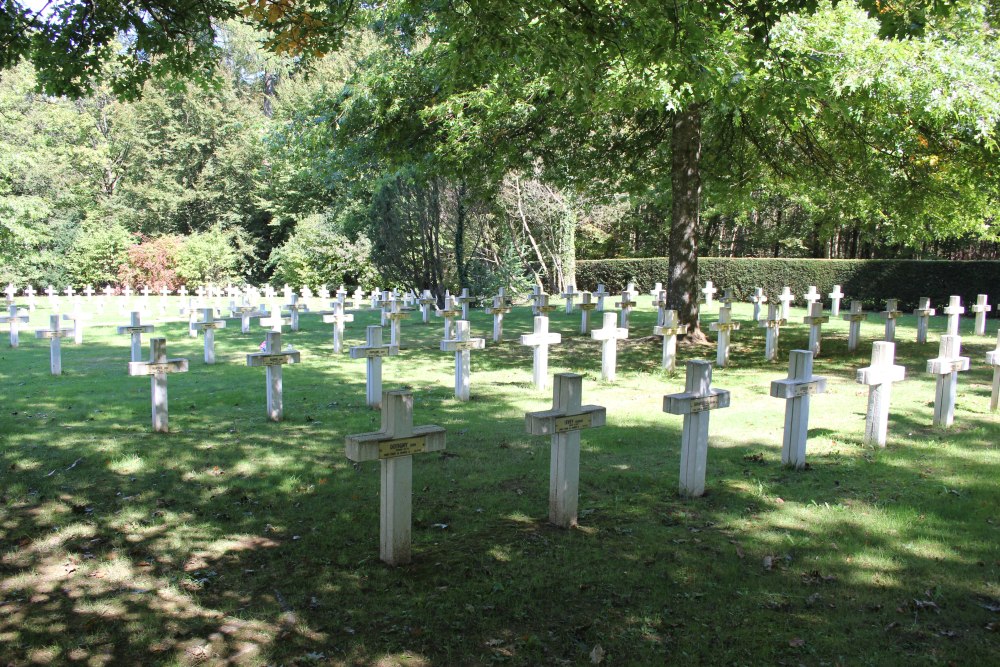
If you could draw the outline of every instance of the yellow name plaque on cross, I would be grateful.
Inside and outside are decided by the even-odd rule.
[[[555,418],[555,433],[562,433],[580,430],[586,428],[590,428],[592,420],[590,414],[582,414]]]
[[[425,452],[426,438],[425,436],[396,439],[379,442],[379,459],[384,459],[416,454]]]

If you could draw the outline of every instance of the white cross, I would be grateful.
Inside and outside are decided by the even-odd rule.
[[[460,315],[460,311],[455,308],[453,297],[446,295],[444,302],[444,308],[435,310],[435,316],[443,318],[444,324],[444,339],[450,339],[453,335],[455,319]]]
[[[597,308],[597,304],[592,301],[592,296],[590,292],[581,292],[581,302],[578,307],[581,312],[581,324],[580,331],[583,335],[589,333],[590,325],[590,315],[593,310]]]
[[[992,306],[987,304],[988,295],[980,293],[977,297],[977,302],[970,309],[975,313],[974,334],[981,336],[985,335],[987,313],[992,310]]]
[[[401,303],[397,300],[393,300],[390,305],[390,310],[386,316],[390,323],[390,345],[397,347],[401,347],[401,321],[410,317],[410,313],[403,310]]]
[[[611,295],[606,289],[604,284],[598,284],[598,289],[592,294],[597,297],[597,309],[600,313],[604,311],[604,298]]]
[[[701,291],[704,296],[706,306],[711,306],[713,303],[715,294],[718,290],[714,286],[712,280],[707,280],[705,286]]]
[[[905,367],[893,364],[895,344],[890,342],[874,342],[870,366],[857,370],[856,381],[860,384],[869,385],[869,392],[864,443],[885,447],[886,443],[891,387],[894,382],[903,381],[905,374]]]
[[[23,291],[28,298],[29,310],[34,311],[36,306],[36,300],[35,296],[37,293],[32,285],[30,285]]]
[[[827,381],[825,377],[812,375],[813,357],[812,351],[802,350],[792,350],[790,354],[788,375],[786,379],[772,381],[770,387],[770,396],[786,400],[785,421],[783,438],[782,463],[800,469],[805,468],[810,400],[811,395],[825,392]]]
[[[832,304],[831,309],[831,317],[835,318],[839,316],[841,301],[846,295],[841,290],[841,285],[834,285],[833,291],[827,295],[831,300]]]
[[[281,332],[270,331],[266,335],[264,350],[260,352],[247,354],[247,367],[266,367],[266,394],[268,419],[277,422],[283,420],[283,402],[282,365],[300,363],[300,352],[292,349],[281,350]]]
[[[934,316],[936,311],[930,306],[930,297],[920,297],[918,306],[913,312],[917,319],[917,329],[916,342],[919,344],[925,344],[927,340],[929,317]]]
[[[348,435],[345,440],[345,453],[348,459],[357,463],[375,460],[380,460],[380,559],[390,565],[401,565],[411,562],[412,494],[412,459],[414,454],[444,450],[446,445],[445,428],[433,425],[412,427],[413,395],[407,391],[387,391],[379,398],[382,405],[380,430],[376,432]]]
[[[303,299],[309,299],[313,297],[313,292],[309,286],[303,286],[301,290],[302,295]]]
[[[511,312],[511,308],[507,304],[502,294],[493,297],[493,303],[491,307],[484,308],[486,313],[492,315],[494,320],[493,333],[493,343],[501,342],[502,336],[504,314]]]
[[[677,311],[672,309],[662,310],[662,324],[654,327],[653,332],[654,336],[663,336],[663,347],[662,368],[672,374],[676,369],[676,343],[678,334],[686,334],[688,327],[684,324],[679,324]]]
[[[370,407],[377,408],[381,406],[382,395],[382,356],[394,356],[398,354],[398,349],[382,343],[382,326],[368,326],[366,330],[366,345],[350,347],[350,355],[352,359],[366,358],[366,395],[367,403]]]
[[[19,310],[18,306],[14,304],[9,304],[9,315],[0,315],[0,323],[5,323],[9,325],[10,331],[10,346],[13,348],[19,348],[19,324],[29,322],[29,315]]]
[[[965,309],[961,304],[961,297],[953,295],[949,297],[949,305],[941,310],[947,315],[947,334],[952,335],[958,335],[960,326],[960,316],[965,313]]]
[[[758,326],[766,330],[765,334],[766,338],[765,345],[765,359],[772,362],[778,360],[778,346],[781,327],[787,324],[787,320],[780,317],[778,311],[779,305],[772,303],[768,305],[768,315],[766,319],[760,321]]]
[[[606,408],[594,405],[582,405],[582,375],[568,373],[559,373],[554,376],[553,402],[551,410],[526,413],[526,431],[532,435],[551,435],[550,461],[549,522],[559,527],[570,528],[578,524],[579,470],[581,430],[604,426],[606,421]]]
[[[64,294],[71,299],[76,294],[75,290],[72,286],[68,286],[64,291]]]
[[[214,334],[216,328],[226,328],[226,320],[214,320],[215,308],[201,308],[202,320],[189,325],[193,330],[203,332],[204,338],[204,362],[210,365],[215,363],[215,357]]]
[[[574,306],[574,301],[578,295],[574,285],[568,285],[565,292],[559,295],[566,300],[565,309],[566,314],[571,314]]]
[[[62,329],[59,327],[60,321],[60,317],[57,313],[50,315],[50,329],[40,329],[35,331],[36,339],[50,339],[50,370],[52,375],[61,375],[61,338],[72,336],[72,329]]]
[[[993,377],[990,407],[991,412],[997,412],[1000,405],[1000,331],[998,331],[996,349],[987,352],[986,357],[986,364],[993,367]]]
[[[250,333],[250,322],[251,318],[262,316],[262,310],[247,303],[239,305],[231,305],[230,310],[231,314],[235,317],[240,317],[241,321],[241,333]]]
[[[150,333],[154,331],[154,325],[141,325],[141,316],[139,312],[133,311],[131,315],[130,325],[117,327],[117,334],[127,334],[131,336],[131,361],[136,362],[141,360],[142,349],[141,338],[141,333]]]
[[[87,285],[86,285],[83,291],[87,298],[90,299],[93,297],[94,291],[93,287],[89,284]]]
[[[785,286],[778,298],[781,303],[781,318],[786,320],[789,318],[790,310],[790,303],[794,300],[795,295],[791,293],[789,286]]]
[[[740,323],[732,321],[730,308],[726,307],[720,308],[718,321],[710,324],[710,330],[718,332],[717,349],[717,359],[716,364],[720,367],[728,366],[731,331],[740,329]]]
[[[83,344],[83,337],[85,326],[85,322],[91,318],[90,314],[83,311],[82,306],[78,300],[73,303],[73,309],[71,313],[63,315],[63,320],[73,322],[73,331],[74,343],[78,345]]]
[[[358,308],[362,307],[364,303],[364,290],[359,286],[354,292],[352,297],[356,304]]]
[[[615,306],[621,309],[621,327],[627,330],[629,327],[630,314],[633,307],[634,307],[638,304],[630,298],[630,292],[626,290],[622,292],[620,303],[616,301]]]
[[[293,292],[292,288],[287,284],[284,284],[282,289],[284,298],[289,301],[292,298]]]
[[[289,325],[291,321],[287,318],[283,317],[280,311],[276,304],[271,306],[271,310],[266,310],[262,307],[259,311],[261,316],[258,319],[259,325],[263,327],[270,327],[271,331],[281,333],[284,325]]]
[[[616,317],[613,312],[604,313],[603,328],[592,330],[591,335],[593,340],[601,341],[602,357],[602,368],[601,375],[603,380],[611,382],[616,379],[617,340],[628,339],[628,329],[616,327]]]
[[[903,314],[898,308],[898,300],[893,298],[886,301],[886,310],[881,313],[885,321],[885,342],[894,342],[896,325],[896,320]]]
[[[456,300],[461,305],[462,311],[462,320],[468,320],[469,310],[469,306],[478,298],[469,295],[469,291],[467,288],[463,288],[460,296]]]
[[[750,298],[750,300],[753,305],[753,319],[756,323],[760,321],[760,316],[761,306],[769,300],[764,293],[763,288],[758,287],[754,289],[754,293]]]
[[[484,349],[486,339],[470,337],[469,322],[465,320],[460,320],[455,323],[455,333],[454,338],[442,340],[440,344],[441,351],[455,353],[455,397],[461,401],[470,401],[471,349]]]
[[[319,289],[317,293],[321,300],[326,301],[330,299],[331,294],[329,290],[324,283]],[[346,298],[346,291],[344,295]]]
[[[685,392],[663,396],[663,412],[683,415],[683,424],[681,446],[679,491],[682,496],[695,497],[704,495],[707,460],[710,410],[730,407],[730,391],[711,388],[712,365],[704,360],[688,360],[686,368]]]
[[[14,285],[9,283],[5,290],[6,298],[8,305],[13,302],[14,297],[17,293],[17,289]]]
[[[855,352],[859,343],[861,322],[865,321],[868,316],[862,309],[862,302],[858,300],[852,300],[849,313],[842,316],[843,319],[849,322],[848,352]]]
[[[820,301],[822,297],[818,292],[816,286],[810,286],[808,288],[807,292],[803,297],[807,304],[807,311],[811,310],[811,305],[815,302]]]
[[[561,333],[549,333],[549,317],[542,315],[534,318],[534,333],[522,335],[520,339],[520,345],[533,347],[533,382],[536,389],[545,389],[548,385],[548,360],[549,346],[561,344]]]
[[[660,293],[663,292],[662,282],[656,282],[653,288],[649,292],[649,296],[653,297],[654,301],[660,297]]]
[[[333,310],[330,313],[324,314],[322,319],[323,323],[333,324],[333,350],[335,354],[341,354],[343,350],[343,342],[345,323],[354,321],[354,315],[345,313],[342,302],[338,301],[334,301],[330,303]]]
[[[961,336],[946,334],[941,337],[938,357],[927,361],[927,372],[937,376],[936,385],[933,425],[947,427],[953,423],[955,405],[957,397],[957,386],[958,372],[970,370],[970,358],[961,356]]]
[[[168,406],[167,373],[188,372],[188,360],[180,358],[171,359],[167,358],[165,338],[152,338],[150,342],[150,361],[141,361],[134,359],[128,365],[128,376],[151,376],[152,429],[157,432],[168,432]]]
[[[183,285],[177,290],[178,294],[183,298],[181,299],[186,298],[189,293],[188,288],[187,290],[186,285]]]
[[[809,308],[809,315],[803,318],[803,323],[810,325],[809,338],[809,349],[813,354],[814,357],[819,356],[821,349],[821,333],[822,325],[829,321],[829,317],[823,315],[823,305],[821,301],[811,302]]]

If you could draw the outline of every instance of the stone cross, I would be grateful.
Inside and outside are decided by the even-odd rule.
[[[855,352],[859,343],[861,323],[867,319],[868,315],[862,311],[862,302],[858,300],[852,300],[849,313],[842,316],[843,319],[849,322],[848,352]]]
[[[929,317],[935,315],[936,310],[930,307],[930,297],[920,297],[918,307],[913,312],[917,319],[917,329],[916,342],[919,344],[925,344],[927,340]]]
[[[780,307],[776,304],[772,303],[768,305],[768,315],[766,319],[760,321],[758,326],[765,329],[765,360],[773,362],[778,360],[778,346],[781,327],[787,324],[787,320],[780,317],[778,311]]]
[[[895,337],[896,321],[902,314],[898,307],[898,299],[887,299],[886,304],[886,310],[881,313],[885,321],[885,334],[884,338],[886,342],[894,342]]]
[[[947,335],[959,335],[960,321],[961,315],[965,313],[965,309],[961,304],[961,296],[952,295],[949,298],[948,306],[942,309],[942,312],[947,315]]]
[[[366,345],[350,347],[350,355],[352,359],[366,358],[366,395],[367,405],[374,408],[380,407],[382,398],[382,356],[394,356],[398,354],[398,348],[382,344],[382,326],[368,326],[366,330]]]
[[[469,322],[465,320],[460,320],[455,323],[455,338],[442,340],[440,344],[441,351],[455,352],[455,397],[461,401],[470,401],[471,349],[484,349],[486,340],[482,338],[470,338]]]
[[[485,312],[493,316],[493,342],[497,343],[501,341],[502,335],[504,315],[511,311],[511,307],[507,305],[506,301],[502,295],[498,295],[493,298],[493,305],[485,308]]]
[[[667,291],[662,290],[653,297],[651,305],[657,309],[657,317],[655,326],[661,326],[663,323],[664,312],[668,309],[669,306],[667,298]]]
[[[380,497],[380,559],[390,565],[402,565],[411,562],[412,495],[412,460],[414,454],[445,450],[445,428],[433,425],[412,427],[413,393],[406,391],[386,391],[382,397],[381,428],[376,432],[348,435],[345,441],[345,453],[348,459],[356,463],[379,460],[381,468]]]
[[[934,406],[933,425],[947,427],[953,423],[957,392],[958,372],[970,370],[970,358],[961,356],[961,336],[947,334],[940,337],[939,357],[927,361],[927,372],[937,376]]]
[[[73,331],[74,343],[78,345],[82,344],[86,320],[91,319],[91,315],[84,311],[78,299],[73,305],[72,313],[63,315],[63,320],[73,322]]]
[[[126,300],[131,298],[133,291],[130,285],[126,285],[123,290],[123,294]]]
[[[633,301],[638,298],[639,292],[636,290],[634,282],[628,282],[626,288],[623,293],[628,295],[628,300]]]
[[[380,308],[380,325],[384,327],[388,321],[388,317],[387,316],[395,299],[394,293],[390,290],[382,290],[373,301],[373,308]]]
[[[24,293],[28,298],[29,311],[34,311],[36,307],[36,295],[37,293],[34,288],[33,285],[29,285],[24,291]]]
[[[762,304],[766,303],[768,299],[764,293],[763,288],[758,287],[754,289],[754,293],[750,298],[750,300],[753,305],[753,319],[756,323],[760,321],[760,313]]]
[[[188,360],[180,358],[168,359],[166,349],[166,338],[151,338],[150,343],[150,356],[149,361],[141,361],[134,358],[128,365],[128,376],[151,376],[151,391],[152,427],[155,432],[168,432],[168,402],[167,373],[188,372]]]
[[[653,289],[649,290],[649,294],[654,300],[654,301],[660,298],[660,293],[664,291],[661,282],[655,282]]]
[[[231,305],[230,310],[231,314],[235,317],[239,317],[241,321],[241,333],[250,333],[250,324],[251,318],[261,317],[263,313],[260,309],[247,303],[239,305]]]
[[[87,297],[88,301],[91,300],[94,294],[94,288],[88,283],[83,290],[84,295]]]
[[[6,299],[6,303],[8,306],[12,304],[15,296],[17,292],[17,288],[10,282],[5,289]]]
[[[806,310],[811,312],[811,305],[816,302],[822,300],[822,296],[818,292],[816,286],[810,285],[807,291],[803,298],[807,305]]]
[[[791,293],[790,288],[791,287],[785,286],[778,298],[781,304],[781,318],[787,320],[790,314],[790,303],[795,300],[795,295]]]
[[[532,315],[537,317],[538,313],[537,308],[540,299],[545,293],[540,285],[537,284],[532,287],[532,292],[528,295],[528,299],[532,302]]]
[[[809,308],[809,315],[803,318],[803,322],[810,326],[808,346],[814,357],[819,356],[821,349],[821,333],[822,325],[829,321],[829,317],[823,315],[823,305],[821,301],[815,301],[810,303]]]
[[[546,389],[548,385],[548,349],[550,345],[556,345],[561,343],[561,333],[549,333],[549,317],[542,315],[534,318],[534,333],[522,335],[520,339],[520,345],[531,346],[533,350],[533,382],[536,389]]]
[[[283,420],[283,406],[282,365],[300,363],[300,352],[292,349],[281,350],[281,332],[270,331],[266,335],[264,351],[247,354],[247,367],[266,367],[266,394],[268,419],[277,422]]]
[[[286,300],[291,300],[293,295],[293,290],[287,283],[283,285],[282,291],[283,295]]]
[[[986,314],[992,310],[992,306],[987,304],[988,295],[984,294],[979,294],[975,305],[971,306],[971,310],[975,313],[974,332],[975,335],[984,336],[986,329]]]
[[[330,299],[331,293],[326,284],[322,284],[317,291],[317,294],[320,299],[324,301],[328,301]],[[346,290],[345,292],[345,298],[346,296]]]
[[[733,294],[733,290],[730,288],[725,288],[723,296],[720,302],[727,308],[731,308],[732,303],[736,300]]]
[[[283,326],[291,324],[291,320],[282,316],[280,309],[277,305],[273,305],[270,311],[266,310],[262,305],[260,312],[260,316],[258,320],[259,325],[263,327],[270,327],[272,332],[282,333]]]
[[[52,375],[61,375],[61,338],[72,336],[72,329],[59,329],[60,317],[57,313],[50,315],[50,329],[40,329],[35,331],[36,339],[50,339],[50,369]]]
[[[5,323],[9,325],[10,335],[10,346],[13,348],[19,348],[19,324],[29,322],[29,315],[19,310],[18,306],[14,304],[9,304],[9,315],[0,315],[0,323]]]
[[[582,405],[582,375],[569,373],[559,373],[554,376],[553,401],[551,410],[525,413],[526,432],[532,435],[551,435],[549,503],[549,522],[558,527],[571,528],[578,523],[579,471],[581,430],[604,426],[606,422],[606,408],[594,405]]]
[[[590,314],[598,305],[592,301],[592,296],[590,292],[581,292],[581,302],[578,307],[581,312],[581,324],[580,331],[583,335],[589,333],[590,323]]]
[[[141,314],[137,311],[131,312],[131,321],[130,325],[117,327],[118,334],[129,334],[131,337],[131,361],[136,362],[141,360],[142,347],[141,338],[141,333],[150,333],[154,331],[154,325],[141,325]]]
[[[833,291],[827,295],[831,300],[831,317],[839,317],[841,302],[845,295],[841,289],[841,285],[834,285]]]
[[[373,309],[379,307],[383,293],[380,287],[375,287],[371,292],[369,296],[370,298],[370,307]]]
[[[707,460],[710,410],[730,407],[730,392],[711,387],[712,364],[703,360],[689,360],[686,365],[685,392],[663,396],[663,412],[683,415],[683,422],[681,446],[679,491],[682,496],[697,497],[704,495]]]
[[[443,318],[444,324],[444,339],[449,339],[453,337],[455,319],[460,315],[460,311],[455,308],[453,296],[446,295],[444,301],[444,308],[435,310],[435,316]]]
[[[193,326],[197,320],[198,310],[198,306],[201,302],[199,299],[196,304],[196,298],[189,298],[186,305],[182,305],[180,309],[180,313],[187,316],[189,336],[192,338],[197,338],[198,332]]]
[[[386,316],[390,323],[390,346],[401,347],[401,321],[410,317],[410,312],[404,311],[399,300],[393,300],[390,306],[390,311]]]
[[[50,284],[45,291],[45,292],[48,297],[49,305],[50,309],[55,309],[58,305],[58,291]]]
[[[654,336],[663,336],[662,368],[672,374],[676,369],[676,342],[678,334],[685,334],[688,326],[679,324],[677,310],[668,309],[663,311],[663,321],[661,325],[654,326],[653,332]]]
[[[266,299],[272,299],[276,296],[276,292],[274,288],[270,284],[266,284],[264,288],[264,294]]]
[[[772,381],[770,387],[770,396],[786,400],[785,420],[782,453],[782,463],[802,470],[806,463],[806,446],[807,442],[810,400],[811,395],[826,392],[827,378],[813,375],[813,355],[811,351],[803,350],[792,350],[790,354],[788,375],[786,379]]]
[[[711,323],[710,330],[718,332],[717,347],[717,359],[716,364],[720,367],[727,367],[729,358],[731,331],[740,329],[740,323],[732,321],[731,316],[731,311],[729,307],[721,307],[719,313],[719,317],[717,322]]]
[[[295,332],[299,331],[299,311],[308,312],[308,307],[303,303],[299,303],[298,296],[293,293],[290,298],[290,302],[283,307],[289,312],[290,318],[291,331]]]
[[[206,364],[215,364],[214,330],[218,328],[225,328],[226,324],[226,320],[214,320],[214,308],[203,308],[201,310],[202,320],[189,325],[197,331],[202,331],[204,336],[204,360]]]
[[[869,393],[864,440],[864,444],[874,444],[880,447],[886,446],[887,427],[892,383],[902,381],[905,375],[905,367],[894,364],[895,344],[890,342],[874,342],[870,367],[858,369],[856,379],[857,383],[869,386]]]
[[[333,309],[331,313],[324,314],[322,319],[323,323],[333,324],[333,350],[335,354],[341,354],[343,350],[343,343],[345,323],[354,321],[354,315],[345,312],[342,301],[334,301],[329,303]]]
[[[303,299],[311,299],[313,296],[313,292],[309,286],[303,286],[301,290],[302,295]]]
[[[455,300],[460,304],[462,311],[462,320],[468,320],[469,310],[469,306],[475,301],[477,297],[471,296],[470,297],[468,288],[463,288],[460,296]]]
[[[620,326],[627,330],[629,327],[630,314],[632,310],[637,304],[630,296],[629,291],[625,289],[622,293],[620,302],[616,302],[615,306],[621,309],[621,319]]]
[[[558,309],[558,307],[550,304],[549,299],[550,298],[548,294],[542,293],[537,297],[535,307],[536,315],[545,315]]]
[[[182,299],[186,298],[188,296],[189,292],[186,286],[187,285],[182,285],[177,291],[178,295],[182,297]]]
[[[142,300],[143,308],[148,310],[149,296],[151,292],[149,285],[144,285],[141,291],[143,298]]]
[[[1000,405],[1000,331],[998,331],[997,344],[995,349],[986,353],[986,364],[993,367],[993,377],[990,408],[991,412],[997,412]]]
[[[359,285],[353,293],[352,298],[357,305],[358,308],[362,308],[365,302],[364,295],[364,291]]]
[[[68,298],[72,300],[76,293],[74,288],[72,287],[74,286],[67,286],[69,287],[65,288],[64,293],[67,297]]]
[[[591,335],[593,340],[601,341],[602,357],[602,365],[601,376],[603,380],[611,382],[616,379],[617,340],[628,338],[628,329],[616,327],[616,318],[615,313],[604,313],[603,328],[592,330]]]
[[[706,306],[711,306],[714,301],[714,295],[718,291],[711,280],[707,280],[704,287],[701,291],[704,296]]]
[[[610,293],[606,290],[605,285],[599,283],[596,291],[593,292],[593,295],[597,297],[597,309],[600,313],[604,311],[604,298],[610,296]]]
[[[436,305],[436,300],[429,289],[424,289],[421,297],[418,301],[420,307],[422,318],[422,322],[426,324],[429,322],[430,310],[431,306]]]
[[[566,300],[565,309],[566,314],[571,314],[574,306],[574,302],[578,294],[575,290],[575,285],[568,285],[565,292],[559,295]]]

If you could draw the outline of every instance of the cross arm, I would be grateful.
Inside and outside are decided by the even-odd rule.
[[[168,359],[162,362],[137,361],[128,363],[128,376],[142,376],[169,373],[188,372],[189,367],[188,360],[179,358],[175,359]]]
[[[927,372],[936,375],[942,375],[957,371],[967,371],[970,367],[970,357],[956,357],[958,358],[946,359],[936,358],[927,361]]]
[[[825,393],[827,386],[827,378],[819,376],[814,376],[808,380],[792,379],[784,379],[772,381],[770,387],[770,396],[783,399],[787,399],[816,394]]]
[[[383,431],[349,435],[345,439],[345,454],[349,460],[356,462],[370,461],[444,450],[446,446],[446,434],[444,428],[436,425],[426,425],[413,428],[412,434],[404,437],[394,438]]]
[[[301,354],[298,350],[277,353],[255,353],[247,354],[247,366],[252,367],[269,366],[300,363]]]
[[[604,426],[606,422],[606,407],[591,405],[585,405],[580,407],[578,412],[568,414],[561,410],[550,410],[526,413],[525,418],[526,432],[532,435],[548,435]]]
[[[901,365],[890,365],[888,366],[879,366],[862,368],[857,370],[856,382],[865,385],[878,385],[890,382],[895,382],[902,381],[905,376],[905,367]]]
[[[730,406],[730,391],[721,389],[710,389],[706,395],[695,395],[685,392],[663,396],[663,412],[683,415],[696,413],[708,410],[726,408]]]
[[[440,350],[447,352],[455,352],[468,350],[481,349],[485,348],[485,338],[472,338],[468,340],[444,340],[440,342]]]
[[[362,346],[350,347],[350,358],[355,359],[372,358],[386,356],[396,356],[399,352],[399,346],[386,345],[377,347]]]

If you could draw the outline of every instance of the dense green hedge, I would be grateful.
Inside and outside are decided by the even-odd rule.
[[[850,299],[861,299],[866,309],[883,308],[886,298],[897,298],[901,309],[908,310],[916,307],[919,297],[931,297],[933,307],[942,307],[950,295],[960,295],[966,307],[975,302],[976,294],[988,294],[990,303],[1000,302],[1000,261],[846,260],[719,258],[699,258],[699,284],[710,279],[719,290],[717,298],[721,296],[723,288],[731,288],[738,300],[747,301],[755,287],[762,287],[771,300],[787,285],[803,304],[801,297],[810,285],[815,285],[824,296],[838,283],[846,295],[845,308]],[[667,283],[668,261],[664,258],[577,260],[577,289],[594,290],[600,282],[613,292],[622,290],[629,281],[634,281],[639,292],[648,292],[656,282]]]

